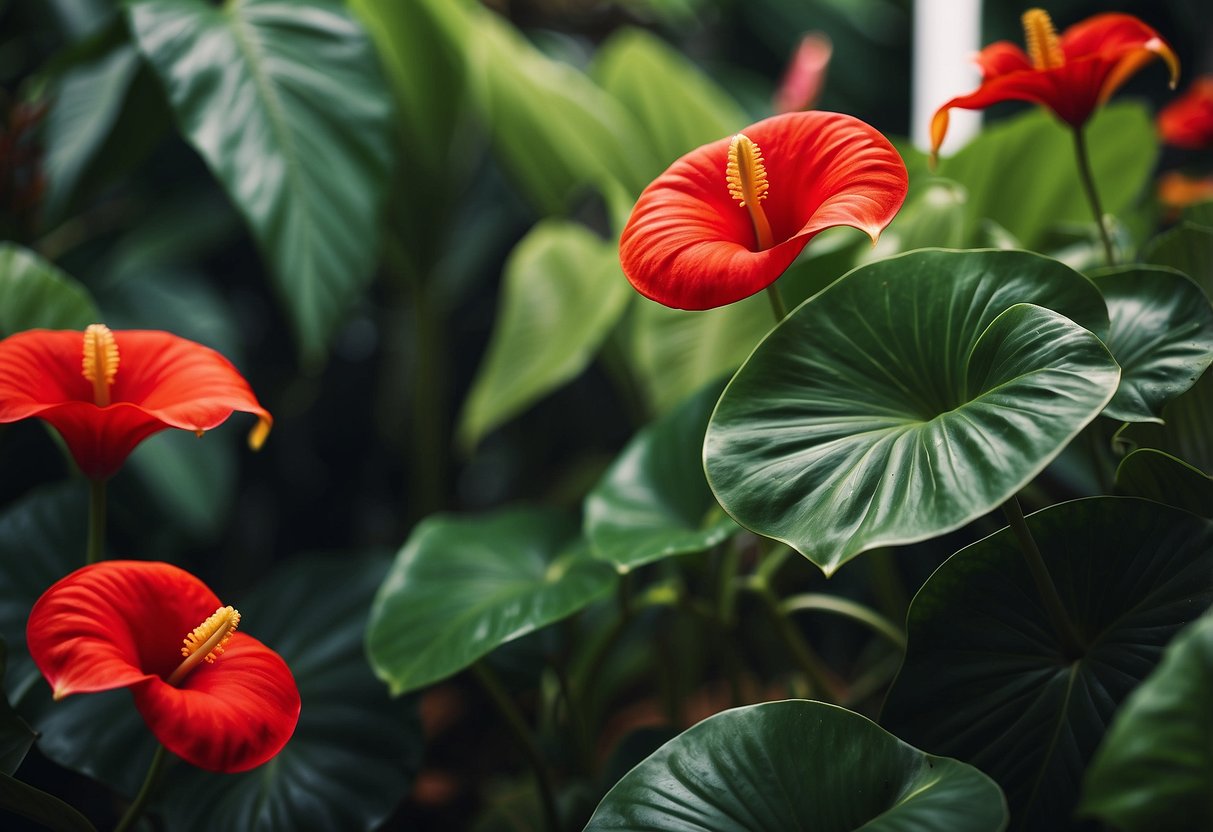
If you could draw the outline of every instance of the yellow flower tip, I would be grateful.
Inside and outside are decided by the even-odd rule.
[[[198,438],[202,438],[205,433],[205,430],[201,429],[196,429],[194,432]]]
[[[94,403],[101,408],[110,405],[109,387],[113,384],[119,364],[119,353],[115,338],[111,330],[103,324],[91,324],[83,334],[82,376],[93,385]]]
[[[1172,91],[1177,88],[1180,72],[1180,63],[1177,55],[1161,38],[1155,37],[1146,42],[1145,49],[1158,55],[1165,63],[1169,72],[1169,87]]]
[[[53,701],[60,701],[72,693],[72,691],[61,688],[53,688]]]
[[[261,417],[248,435],[248,444],[250,449],[254,451],[259,451],[265,442],[270,432],[272,425],[271,421],[267,418]]]
[[[744,134],[739,133],[733,136],[729,146],[726,176],[729,193],[742,207],[753,206],[766,197],[769,187],[763,156],[758,146]]]
[[[213,663],[217,657],[223,654],[225,647],[231,639],[240,623],[241,617],[239,612],[230,606],[221,606],[201,624],[184,637],[181,652],[184,659],[166,681],[170,685],[177,685],[190,671],[203,662]]]
[[[1023,13],[1021,20],[1024,29],[1027,52],[1035,69],[1042,70],[1059,68],[1065,64],[1065,58],[1051,18],[1047,12],[1039,8],[1032,8]]]

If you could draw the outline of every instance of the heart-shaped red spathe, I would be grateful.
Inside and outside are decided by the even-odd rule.
[[[775,282],[817,233],[837,225],[859,228],[875,240],[903,204],[909,182],[902,158],[882,134],[852,116],[823,112],[797,112],[770,117],[740,131],[759,147],[764,158],[769,190],[761,205],[772,228],[772,246],[760,251],[748,211],[730,195],[726,175],[730,137],[700,147],[677,160],[642,192],[620,238],[621,267],[638,292],[669,307],[700,310],[726,305],[759,292]]]
[[[278,753],[294,733],[300,710],[299,690],[287,665],[278,654],[252,637],[237,631],[214,662],[198,664],[176,687],[164,681],[181,662],[183,638],[222,605],[214,593],[192,574],[170,564],[138,561],[107,561],[78,569],[49,588],[32,608],[27,626],[27,639],[31,655],[59,699],[68,695],[129,687],[136,706],[154,735],[167,749],[197,767],[218,772],[240,772],[262,764]]]

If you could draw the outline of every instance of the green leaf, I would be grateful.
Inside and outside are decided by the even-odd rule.
[[[1156,670],[1125,700],[1088,770],[1080,810],[1083,815],[1094,816],[1125,832],[1181,832],[1185,830],[1213,828],[1213,742],[1213,713],[1207,705],[1213,698],[1213,615],[1206,615],[1183,630],[1168,647]]]
[[[655,177],[677,158],[699,146],[735,134],[750,121],[733,100],[683,55],[652,34],[637,28],[617,30],[600,48],[590,69],[591,76],[634,116],[651,151],[643,157],[654,165],[645,175]]]
[[[0,810],[14,813],[39,824],[41,828],[57,832],[96,832],[95,827],[82,815],[70,806],[52,795],[37,789],[8,775],[0,773]]]
[[[1120,463],[1115,474],[1115,490],[1117,494],[1141,497],[1180,508],[1213,520],[1213,478],[1170,454],[1150,448],[1140,448],[1131,452]]]
[[[1213,474],[1213,432],[1208,429],[1213,420],[1213,372],[1206,371],[1193,387],[1164,406],[1162,414],[1164,424],[1138,423],[1125,425],[1116,433],[1115,444],[1129,448],[1152,448],[1164,451],[1207,474]]]
[[[1090,274],[1108,305],[1111,326],[1106,345],[1123,370],[1120,385],[1103,414],[1121,421],[1160,422],[1163,405],[1190,388],[1213,362],[1213,308],[1197,286],[1185,276],[1166,269],[1143,266],[1126,266]]]
[[[974,235],[973,222],[968,209],[968,194],[964,187],[947,179],[932,176],[923,184],[914,186],[905,204],[879,238],[876,244],[864,258],[869,261],[924,247],[962,248],[969,244]]]
[[[931,538],[959,527],[998,506],[1039,473],[1110,400],[1120,373],[1103,344],[1086,329],[1106,330],[1106,306],[1090,282],[1056,261],[1026,252],[924,250],[860,267],[796,309],[760,345],[724,391],[706,433],[704,455],[708,481],[724,509],[743,526],[793,546],[829,574],[864,550]]]
[[[1027,517],[1028,525],[1086,652],[1075,661],[1065,658],[1015,537],[1005,529],[958,552],[936,571],[915,597],[908,615],[908,649],[901,672],[886,702],[882,725],[927,751],[963,759],[994,777],[1004,789],[1018,829],[1068,829],[1083,772],[1119,704],[1150,672],[1172,636],[1213,602],[1213,523],[1178,510],[1137,499],[1102,497],[1058,505]]]
[[[417,527],[401,551],[375,599],[366,636],[371,664],[395,694],[414,690],[458,672],[502,644],[571,615],[610,590],[615,580],[613,568],[591,556],[584,542],[577,539],[575,524],[559,512],[535,509],[516,509],[476,518],[442,515],[429,518]]]
[[[388,176],[392,145],[389,94],[378,72],[376,56],[364,31],[341,5],[318,0],[286,4],[272,0],[237,0],[218,8],[200,0],[138,0],[127,9],[137,45],[162,80],[183,134],[200,153],[244,217],[272,269],[278,289],[291,314],[304,356],[313,362],[322,358],[330,337],[371,276],[376,261],[380,206]]]
[[[1183,220],[1208,228],[1213,229],[1213,199],[1196,203],[1184,207],[1181,215]]]
[[[472,447],[488,432],[521,412],[548,393],[579,375],[590,364],[600,345],[623,312],[632,292],[620,269],[616,246],[573,222],[553,219],[540,222],[515,248],[506,263],[498,315],[485,358],[477,374],[462,413],[459,434],[464,447]]]
[[[6,695],[0,691],[0,774],[11,775],[15,773],[24,759],[35,738],[34,734],[28,725],[11,706]],[[4,640],[0,638],[0,679],[2,681],[7,664],[7,647]]]
[[[993,219],[1030,248],[1041,248],[1049,228],[1072,223],[1093,224],[1092,213],[1080,182],[1071,130],[1039,108],[989,127],[954,156],[940,161],[937,173],[967,188],[969,216],[975,221],[985,218]],[[1092,169],[1104,210],[1117,216],[1131,208],[1150,180],[1159,147],[1148,111],[1138,104],[1121,103],[1102,108],[1086,127]]]
[[[704,477],[702,462],[703,437],[709,417],[723,387],[722,380],[712,383],[654,423],[641,430],[626,447],[585,501],[585,530],[596,555],[614,563],[623,572],[672,555],[703,551],[725,540],[737,527],[721,510]]]
[[[1185,221],[1153,238],[1144,248],[1139,258],[1142,262],[1172,267],[1191,277],[1201,288],[1209,300],[1213,303],[1213,228]]]
[[[603,799],[585,832],[656,832],[673,829],[725,832],[809,829],[818,832],[921,830],[952,830],[956,832],[998,831],[1006,827],[1006,806],[998,787],[980,771],[959,761],[923,754],[858,714],[820,702],[794,700],[768,703],[730,710],[705,720],[668,742],[625,776]]]
[[[99,320],[99,312],[87,291],[78,283],[53,265],[32,252],[13,243],[0,243],[0,337],[6,337],[16,332],[36,328],[61,329],[82,329]]]
[[[379,827],[410,789],[420,763],[422,743],[415,699],[392,700],[367,663],[362,641],[371,600],[388,567],[387,557],[346,556],[294,558],[260,582],[258,589],[239,601],[243,625],[282,655],[297,680],[303,704],[295,734],[278,756],[263,766],[241,775],[218,775],[180,765],[170,773],[161,805],[167,828],[188,831],[220,828],[253,832],[276,830],[368,830]]]

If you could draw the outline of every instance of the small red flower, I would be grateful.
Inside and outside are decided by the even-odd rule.
[[[1177,147],[1189,149],[1213,149],[1213,74],[1196,78],[1186,92],[1161,110],[1157,118],[1159,135],[1165,143]]]
[[[260,405],[247,382],[226,358],[210,348],[162,331],[112,331],[97,323],[84,331],[32,330],[15,334],[0,342],[0,424],[36,417],[51,423],[62,436],[83,474],[98,481],[114,474],[140,441],[165,428],[178,428],[202,433],[221,424],[235,411],[250,412],[259,418],[248,440],[253,449],[261,446],[272,425],[272,415]]]
[[[1033,102],[1050,109],[1059,119],[1076,128],[1083,126],[1097,107],[1103,104],[1125,81],[1153,59],[1161,57],[1169,68],[1173,88],[1179,73],[1178,57],[1156,31],[1132,15],[1113,13],[1098,14],[1065,30],[1059,38],[1047,13],[1040,9],[1031,9],[1022,16],[1028,53],[1008,41],[999,41],[983,49],[976,58],[984,79],[976,91],[950,100],[935,113],[931,125],[932,154],[936,153],[946,134],[950,108],[983,109],[1001,101],[1018,100]]]
[[[801,112],[776,115],[746,128],[743,133],[705,145],[680,158],[642,192],[621,235],[620,254],[624,272],[638,292],[669,307],[701,310],[725,305],[755,294],[773,283],[791,264],[811,238],[827,228],[844,225],[859,228],[875,240],[903,204],[908,184],[906,169],[896,150],[877,130],[851,116],[821,112]]]
[[[110,561],[83,567],[54,584],[35,603],[26,626],[30,654],[59,699],[72,694],[130,688],[137,708],[154,735],[167,749],[197,767],[218,772],[239,772],[258,766],[277,754],[293,734],[300,710],[300,695],[290,670],[278,654],[250,636],[235,631],[240,614],[223,604],[205,584],[184,570],[163,562]]]
[[[822,32],[809,32],[803,36],[787,68],[773,99],[774,110],[778,113],[792,112],[809,109],[819,98],[825,83],[828,65],[832,55],[832,41]]]

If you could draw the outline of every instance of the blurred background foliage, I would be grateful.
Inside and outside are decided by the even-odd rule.
[[[224,596],[245,594],[304,553],[339,553],[381,576],[381,552],[398,548],[419,521],[437,511],[480,511],[518,502],[542,503],[578,518],[582,500],[634,432],[738,364],[769,327],[765,298],[697,315],[668,310],[634,295],[619,271],[614,241],[637,193],[678,155],[772,113],[772,94],[803,32],[823,31],[834,45],[820,108],[856,114],[898,141],[911,171],[911,199],[875,251],[849,229],[822,235],[781,283],[790,302],[805,298],[861,261],[927,245],[1037,247],[1079,266],[1093,262],[1094,231],[1072,178],[1069,140],[1045,115],[1006,105],[986,114],[1000,125],[928,176],[923,155],[902,139],[909,126],[911,0],[330,0],[206,2],[199,0],[0,0],[0,264],[33,277],[43,294],[20,300],[0,275],[0,335],[37,325],[166,329],[215,347],[232,359],[276,418],[274,431],[260,455],[242,451],[244,424],[229,424],[199,442],[187,434],[161,435],[146,443],[112,483],[112,552],[185,563]],[[403,809],[388,801],[359,822],[462,824],[486,806],[481,829],[511,828],[509,806],[534,800],[488,759],[468,760],[456,750],[485,725],[450,727],[474,695],[456,686],[427,706],[430,775]],[[1150,114],[1168,96],[1160,69],[1140,73],[1092,128],[1095,165],[1127,249],[1143,245],[1158,216],[1147,194],[1157,161]],[[36,422],[0,427],[0,548],[6,522],[19,531],[71,474],[52,433]],[[1059,27],[1111,6],[1144,17],[1175,45],[1187,77],[1213,69],[1213,15],[1202,0],[1107,3],[1058,0],[1049,7]],[[567,642],[550,627],[493,655],[511,683],[529,691],[538,659]],[[983,40],[1020,39],[1019,3],[986,2]],[[392,765],[403,772],[386,795],[403,799],[420,753],[414,725]],[[914,586],[955,542],[949,538],[904,561]],[[847,656],[862,641],[845,627],[821,647],[831,657]],[[11,605],[3,636],[20,638],[20,593],[7,591]],[[378,578],[357,582],[364,594],[336,601],[365,611]],[[875,583],[886,614],[904,612],[905,598]],[[702,646],[682,657],[686,681],[709,659]],[[1083,493],[1085,471],[1058,474],[1065,493]],[[615,672],[622,690],[636,673],[625,652]],[[676,623],[659,636],[667,655],[680,638]],[[774,660],[760,635],[752,641],[759,665]],[[592,807],[603,783],[592,783],[578,799]]]

